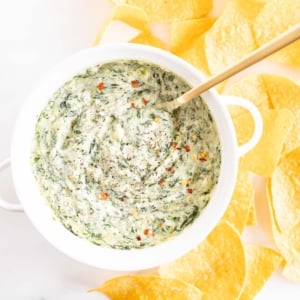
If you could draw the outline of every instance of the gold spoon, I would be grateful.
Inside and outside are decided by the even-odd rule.
[[[259,48],[237,62],[233,65],[226,68],[220,73],[209,78],[208,80],[193,88],[179,97],[169,102],[161,103],[157,107],[166,111],[171,112],[175,109],[184,104],[188,102],[192,99],[214,86],[218,84],[228,78],[243,70],[268,56],[284,47],[300,38],[300,24],[298,24],[277,37],[268,42]]]

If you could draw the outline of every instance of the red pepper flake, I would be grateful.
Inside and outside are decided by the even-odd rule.
[[[142,100],[141,100],[144,105],[148,105],[147,104],[149,101],[143,97]]]
[[[165,222],[161,222],[157,225],[160,227],[163,227],[164,223]]]
[[[182,148],[180,147],[176,147],[176,151],[177,150],[181,151]]]
[[[147,235],[149,234],[150,230],[151,229],[147,228],[144,230],[144,235],[148,236]]]
[[[193,193],[193,189],[192,188],[188,188],[187,191],[187,193],[192,194]]]
[[[177,142],[172,142],[171,145],[172,148],[176,149],[177,145]]]
[[[135,103],[133,102],[130,103],[131,107],[131,108],[135,108]]]
[[[165,180],[164,179],[160,179],[158,183],[159,185],[163,185],[165,182]]]
[[[203,151],[199,154],[199,158],[198,159],[203,162],[206,161],[207,161],[207,156],[208,152],[207,151]]]
[[[136,235],[136,240],[139,241],[141,241],[141,236],[139,234],[137,237]]]
[[[131,84],[132,88],[138,88],[139,86],[139,81],[138,80],[135,80],[131,81]]]
[[[101,192],[99,196],[100,199],[103,200],[107,200],[109,196],[110,195],[106,192]]]
[[[174,169],[173,171],[172,167],[167,167],[166,170],[167,172],[174,173]]]
[[[99,82],[97,86],[98,90],[101,91],[104,89],[104,83],[103,82]]]
[[[190,152],[190,146],[189,145],[185,145],[185,147],[184,147],[186,152]]]

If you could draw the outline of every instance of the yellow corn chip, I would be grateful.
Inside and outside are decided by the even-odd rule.
[[[113,20],[117,20],[122,21],[125,23],[142,31],[150,31],[150,23],[149,18],[143,9],[142,9],[138,7],[127,5],[119,5],[121,6],[117,6],[112,17]]]
[[[151,31],[150,26],[149,19],[144,10],[138,7],[131,6],[127,5],[119,5],[121,6],[116,6],[112,14],[106,21],[100,29],[93,44],[93,45],[97,45],[100,44],[104,33],[107,29],[108,25],[113,21],[118,21],[123,22],[136,29],[140,31],[149,32]]]
[[[166,45],[158,38],[153,35],[152,33],[148,32],[143,32],[137,36],[131,40],[130,39],[130,43],[135,43],[149,45],[159,48],[164,49],[166,49]]]
[[[180,53],[179,56],[184,59],[197,68],[201,71],[204,75],[209,76],[210,74],[208,67],[204,49],[204,37],[203,35],[198,38],[192,43],[185,48],[185,50]]]
[[[246,258],[247,266],[247,278],[241,295],[239,300],[252,300],[269,278],[278,266],[282,260],[282,256],[277,252],[271,249],[256,245],[245,245]]]
[[[240,113],[240,108],[238,108],[232,107],[234,108],[230,108],[230,111],[236,134],[239,146],[245,143],[250,139],[253,134],[254,130],[254,122],[252,116],[248,111],[244,110],[244,113],[241,113],[237,114],[237,109]]]
[[[251,179],[249,171],[244,170],[240,167],[233,195],[229,204],[222,219],[223,221],[227,221],[236,228],[239,233],[242,233],[246,225],[247,219],[249,215],[251,204],[253,207],[254,199],[254,190]]]
[[[286,156],[282,158],[279,164],[276,168],[272,176],[270,184],[271,192],[272,205],[274,210],[275,218],[281,232],[285,232],[291,230],[300,220],[300,162],[300,148],[297,148]]]
[[[277,36],[292,26],[300,23],[300,0],[274,0],[270,1],[267,1],[265,7],[261,11],[258,16],[253,25],[255,37],[258,45],[261,45],[273,38]],[[300,40],[294,43],[274,54],[270,58],[279,62],[294,65],[300,66]]]
[[[168,264],[164,265],[159,268],[159,273],[163,276],[175,278],[188,282],[198,287],[203,293],[203,299],[237,299],[241,291],[245,281],[246,271],[246,263],[244,249],[239,234],[232,226],[227,223],[220,223],[199,246],[180,258]]]
[[[293,281],[297,283],[300,283],[300,269],[299,267],[292,264],[287,263],[284,267],[282,271],[282,275],[287,279],[291,281]]]
[[[279,161],[280,157],[286,137],[293,123],[293,115],[288,109],[271,109],[262,111],[263,123],[264,128],[262,136],[256,147],[242,157],[241,160],[243,167],[261,176],[270,177]],[[249,121],[246,117],[240,118],[240,114],[237,118],[233,118],[235,126],[239,131],[240,136],[247,136],[249,133]]]
[[[166,45],[158,38],[154,36],[151,32],[150,22],[148,17],[142,8],[128,5],[121,5],[116,7],[112,15],[99,32],[94,43],[94,45],[101,43],[103,37],[110,24],[117,21],[125,23],[124,25],[132,27],[135,31],[134,37],[127,41],[129,42],[149,45],[164,49],[166,48]]]
[[[270,107],[271,106],[268,95],[267,90],[264,83],[262,75],[250,75],[232,84],[226,86],[222,93],[223,94],[242,97],[246,99],[251,101],[261,111]],[[254,122],[252,117],[250,113],[246,110],[238,106],[232,106],[229,110],[234,123],[239,144],[243,144],[247,142],[251,137],[253,133],[254,129]]]
[[[149,32],[151,31],[150,25],[150,21],[148,16],[143,9],[138,7],[127,5],[121,5],[116,7],[114,11],[112,16],[112,20],[117,20],[122,21],[133,27],[138,29],[142,31]]]
[[[292,66],[296,66],[300,67],[300,54],[299,56],[300,50],[300,41],[297,41],[295,42],[269,57],[269,59],[277,62],[280,63]]]
[[[295,121],[293,124],[292,128],[288,134],[288,135],[285,142],[283,150],[283,155],[284,155],[290,152],[296,148],[300,147],[300,121],[299,123],[300,117],[300,110],[296,110],[298,111],[294,112],[295,117]]]
[[[144,0],[113,0],[111,1],[117,4],[127,4],[139,7],[145,10],[145,11],[149,16],[152,21],[159,21],[164,22],[176,20],[193,19],[198,18],[204,16],[209,13],[212,8],[212,0],[198,1],[200,0],[171,1],[173,0],[158,0],[154,1]]]
[[[207,31],[211,27],[215,21],[215,18],[209,17],[205,18],[186,20],[176,21],[171,24],[170,33],[170,48],[172,52],[178,55],[183,52],[188,48],[190,48],[194,41]]]
[[[294,112],[300,109],[300,86],[291,80],[285,77],[273,75],[263,75],[263,79],[270,99],[271,105],[275,108],[287,108]]]
[[[205,51],[208,63],[209,69],[212,74],[218,73],[227,66],[232,64],[242,58],[257,47],[252,31],[252,23],[264,5],[265,4],[255,0],[250,0],[246,1],[242,0],[234,0],[232,1],[228,1],[223,13],[205,35]]]
[[[98,291],[103,293],[108,296],[112,300],[143,300],[141,299],[154,300],[158,299],[165,300],[171,299],[178,300],[195,300],[202,299],[202,292],[196,287],[192,285],[176,279],[167,278],[163,278],[159,276],[151,275],[125,275],[113,278],[107,281],[97,288],[90,290],[93,291]]]
[[[276,245],[284,258],[286,263],[282,272],[283,276],[290,280],[300,283],[300,252],[299,245],[300,243],[299,238],[300,230],[299,232],[300,226],[297,225],[288,233],[281,234],[277,232],[276,241]]]
[[[243,78],[240,80],[232,84],[228,84],[222,93],[223,94],[242,97],[246,99],[251,101],[259,109],[265,109],[272,108],[269,98],[268,92],[264,81],[264,77],[259,74],[254,74]],[[239,107],[235,107],[231,111],[231,115],[234,116],[241,113],[245,113],[244,109]]]
[[[205,44],[204,35],[201,35],[201,36],[195,39],[194,40],[190,45],[186,46],[184,50],[179,54],[178,55],[185,60],[201,71],[207,78],[211,75],[209,70],[205,53],[205,49],[204,42]],[[227,81],[223,81],[215,87],[219,93],[222,92],[223,89]]]
[[[275,243],[285,260],[285,266],[282,274],[288,279],[293,281],[300,282],[300,241],[299,237],[300,235],[300,222],[296,224],[291,230],[286,229],[282,230],[276,217],[276,211],[274,207],[272,189],[271,179],[269,179],[267,186],[267,195],[271,220],[272,230],[273,236]]]

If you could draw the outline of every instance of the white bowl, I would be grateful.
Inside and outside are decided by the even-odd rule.
[[[71,233],[59,221],[54,221],[52,211],[42,197],[32,171],[29,158],[32,150],[32,143],[37,117],[54,91],[58,89],[62,84],[84,69],[93,65],[119,59],[137,59],[154,63],[170,70],[182,77],[190,84],[194,86],[205,80],[204,76],[196,69],[184,61],[168,52],[147,46],[131,44],[114,44],[91,48],[74,55],[69,58],[50,71],[37,85],[26,102],[16,122],[12,145],[11,160],[13,179],[18,197],[25,212],[34,225],[47,240],[58,249],[70,257],[92,266],[115,270],[134,270],[151,268],[175,259],[194,247],[206,237],[218,222],[222,216],[230,200],[236,182],[238,158],[254,146],[260,137],[262,125],[259,113],[251,103],[243,99],[219,96],[214,90],[210,90],[202,95],[211,112],[216,124],[221,144],[221,166],[219,180],[209,203],[192,225],[186,229],[176,237],[159,245],[141,249],[123,250],[111,249],[98,246]],[[246,107],[252,114],[256,123],[256,130],[252,138],[247,144],[240,147],[237,144],[235,133],[230,116],[226,108],[226,104],[236,104]]]

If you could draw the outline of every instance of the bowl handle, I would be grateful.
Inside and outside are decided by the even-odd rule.
[[[0,196],[0,207],[10,211],[23,211],[23,207],[19,204],[11,203],[5,200]],[[4,160],[0,163],[0,172],[1,172],[7,168],[10,164],[10,159],[8,158]]]
[[[251,102],[250,101],[240,97],[234,96],[222,95],[222,101],[224,101],[226,105],[236,105],[240,106],[244,108],[250,112],[254,121],[254,131],[252,136],[249,140],[249,141],[242,145],[238,147],[238,156],[242,156],[248,152],[253,148],[254,148],[260,139],[262,135],[263,131],[263,123],[261,115],[259,111],[255,105]]]

